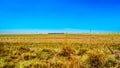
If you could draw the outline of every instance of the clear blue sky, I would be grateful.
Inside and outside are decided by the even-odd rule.
[[[19,29],[25,30],[29,29],[46,30],[57,30],[68,29],[87,30],[100,30],[115,32],[113,31],[120,32],[120,0],[0,0],[0,30],[4,31],[5,30],[15,30]]]

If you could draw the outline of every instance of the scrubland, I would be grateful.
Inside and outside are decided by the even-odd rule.
[[[120,68],[120,34],[23,34],[17,35],[13,34],[15,35],[0,35],[0,68]]]

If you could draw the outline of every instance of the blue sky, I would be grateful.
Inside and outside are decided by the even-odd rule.
[[[11,30],[16,31],[18,30],[22,32],[22,29],[24,33],[24,30],[34,31],[39,30],[39,31],[46,30],[56,30],[65,31],[63,30],[74,31],[80,31],[95,30],[99,32],[100,31],[101,31],[120,32],[120,0],[0,0],[0,31],[2,32]]]

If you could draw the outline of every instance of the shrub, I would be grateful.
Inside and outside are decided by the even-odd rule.
[[[110,68],[111,67],[115,67],[117,65],[117,61],[114,56],[110,55],[107,56],[107,61],[105,65],[105,67]]]
[[[66,65],[64,63],[63,61],[59,59],[58,61],[58,59],[50,62],[49,63],[51,68],[61,68]]]
[[[79,48],[77,51],[77,55],[82,55],[87,54],[85,53],[89,50],[85,48]]]
[[[23,59],[26,60],[30,60],[36,58],[36,54],[34,53],[26,53],[22,54]]]
[[[28,48],[26,48],[22,46],[21,46],[17,48],[19,49],[18,50],[23,53],[28,52],[31,50]]]
[[[5,49],[1,49],[0,47],[0,57],[4,57],[9,55],[10,51],[11,50]]]
[[[4,56],[4,61],[7,62],[11,62],[12,60],[13,59],[9,56],[5,57]]]
[[[92,50],[88,51],[86,55],[85,55],[80,59],[84,62],[82,63],[86,63],[84,64],[88,66],[86,67],[93,68],[102,68],[107,67],[108,68],[113,65],[113,66],[117,65],[115,64],[116,62],[114,57],[111,56],[113,55],[105,54],[103,51],[99,50],[95,49],[97,50]],[[110,65],[109,66],[109,64],[110,64]]]
[[[53,50],[49,49],[44,49],[42,50],[37,52],[36,54],[39,59],[47,59],[45,60],[52,58],[54,55],[55,54]]]
[[[72,48],[68,47],[63,47],[58,54],[60,56],[66,57],[70,57],[72,53],[73,55],[75,52]]]
[[[0,67],[3,68],[15,68],[16,67],[15,63],[11,62],[7,62],[3,63],[4,64]]]
[[[19,63],[18,68],[49,68],[46,66],[48,66],[46,62],[44,61],[32,60],[28,60],[30,61],[23,61]]]

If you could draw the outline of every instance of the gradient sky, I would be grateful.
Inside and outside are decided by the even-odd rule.
[[[0,0],[0,30],[4,31],[5,30],[26,30],[31,30],[35,29],[40,30],[60,30],[69,29],[86,30],[90,30],[107,31],[116,32],[120,32],[120,0]]]

